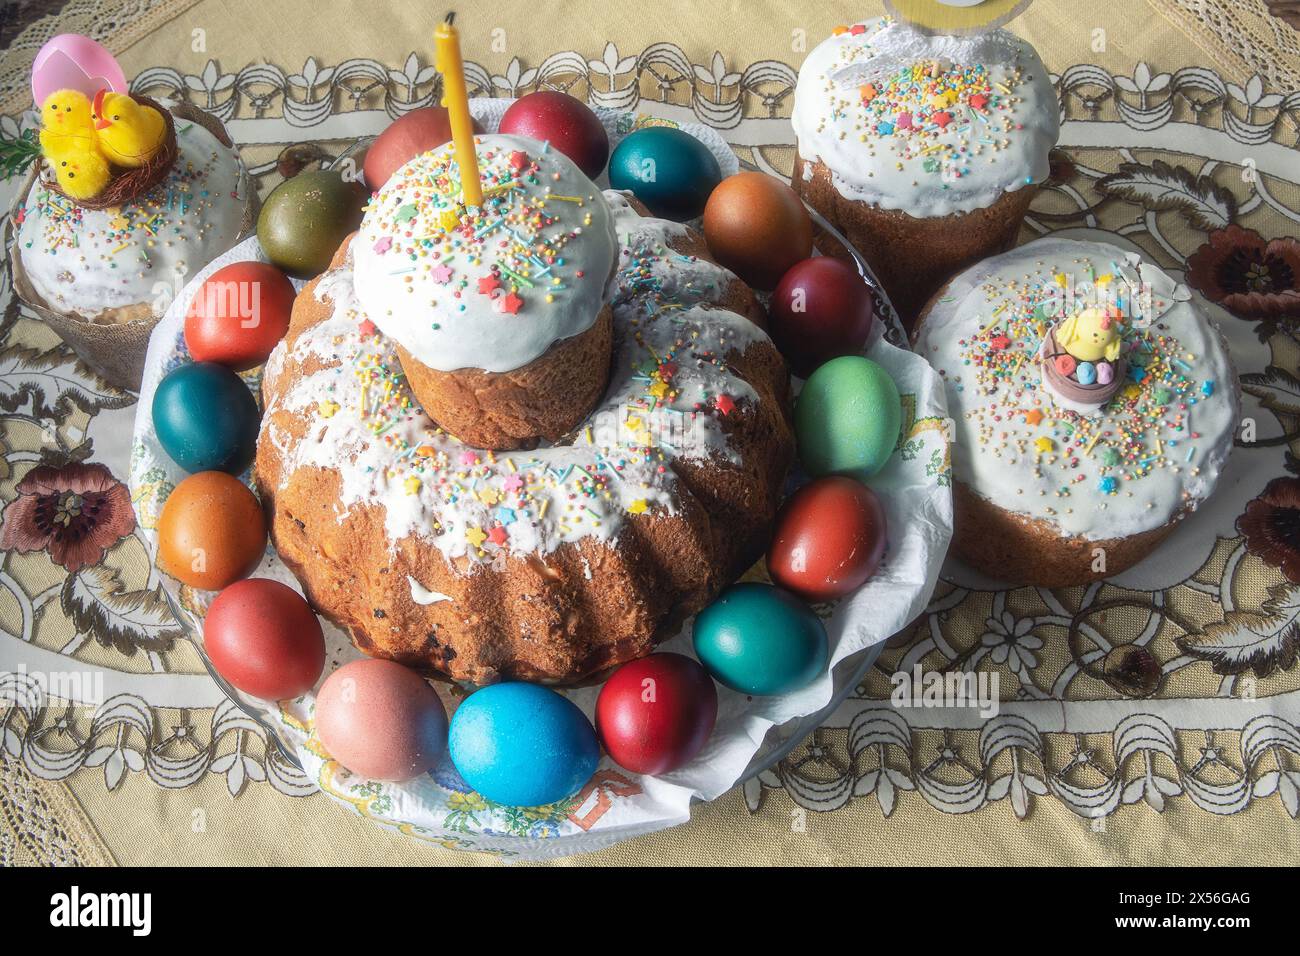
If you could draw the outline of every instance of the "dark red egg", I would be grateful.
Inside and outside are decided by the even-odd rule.
[[[774,537],[767,556],[767,567],[773,582],[809,601],[828,601],[846,596],[866,583],[877,571],[886,549],[886,517],[880,501],[870,488],[851,478],[840,476],[830,476],[815,480],[799,490],[786,501],[777,516]]]
[[[204,647],[216,671],[234,687],[253,696],[269,700],[283,700],[297,697],[312,689],[322,673],[325,661],[325,643],[318,619],[308,604],[296,591],[277,581],[261,578],[241,580],[223,589],[212,603],[204,622]]]
[[[844,355],[860,354],[871,332],[874,321],[874,309],[869,289],[852,265],[838,258],[824,256],[805,259],[786,271],[775,289],[769,311],[770,335],[796,374],[805,378],[826,361]]]
[[[542,90],[521,97],[507,109],[498,128],[501,133],[523,136],[546,142],[573,161],[592,180],[601,173],[608,161],[610,149],[607,131],[596,115],[585,103],[570,95],[556,91]]]
[[[650,774],[669,773],[693,759],[703,747],[712,732],[717,716],[717,693],[713,682],[702,665],[690,658],[675,653],[658,653],[623,665],[606,682],[599,695],[596,706],[596,729],[604,746],[616,763],[632,772]]]
[[[451,141],[452,135],[448,111],[442,106],[431,106],[413,110],[401,116],[381,132],[366,152],[363,168],[366,185],[373,191],[380,190],[396,170],[418,154],[435,149]],[[475,122],[474,133],[482,133],[481,127]]]
[[[215,362],[237,371],[243,371],[264,363],[272,350],[288,331],[295,291],[288,277],[276,267],[267,263],[249,261],[230,264],[216,271],[204,281],[196,292],[187,312],[184,327],[185,344],[196,362]]]

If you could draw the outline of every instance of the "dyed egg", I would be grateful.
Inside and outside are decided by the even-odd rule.
[[[602,172],[609,157],[609,143],[607,131],[596,115],[585,103],[570,95],[558,91],[542,90],[521,97],[506,110],[498,127],[501,133],[523,136],[546,142],[569,158],[590,178],[594,179]]]
[[[886,548],[886,520],[882,505],[873,491],[853,478],[829,476],[815,480],[801,488],[785,502],[777,516],[774,537],[767,555],[767,567],[774,582],[808,601],[828,601],[842,597],[858,589],[877,571]]]
[[[420,153],[438,148],[452,139],[448,110],[440,106],[430,106],[412,110],[398,118],[379,134],[366,152],[363,165],[363,172],[367,186],[373,191],[381,189],[396,170]],[[481,134],[482,128],[475,121],[474,131]]]
[[[263,364],[274,347],[288,331],[295,291],[289,279],[277,268],[269,264],[251,261],[230,264],[216,271],[204,281],[195,294],[185,319],[184,335],[187,348],[196,362],[215,362],[239,372]]]
[[[449,746],[451,759],[464,780],[486,799],[508,806],[541,806],[569,797],[580,789],[594,773],[599,759],[599,746],[594,729],[582,711],[568,699],[545,687],[519,682],[506,682],[482,688],[471,695],[458,707],[451,720]]]
[[[631,191],[657,217],[678,221],[693,219],[701,214],[712,192],[721,180],[721,171],[717,160],[702,142],[677,128],[653,126],[636,130],[618,144],[609,160],[609,178],[612,188]]]
[[[701,663],[716,680],[734,690],[756,697],[783,694],[803,688],[824,673],[829,654],[827,634],[820,620],[800,600],[788,592],[770,585],[746,582],[733,585],[697,615],[694,626],[694,646]]]
[[[279,183],[267,198],[258,217],[257,236],[268,259],[291,276],[298,278],[310,278],[325,271],[343,240],[359,227],[370,192],[356,180],[348,181],[336,170],[312,170]]]
[[[712,732],[717,716],[717,694],[712,679],[700,664],[688,657],[671,653],[659,653],[622,665],[602,686],[596,705],[596,725],[598,736],[614,761],[630,771],[647,774],[667,773],[689,762],[700,752]]]
[[[822,256],[801,260],[786,271],[777,285],[769,307],[769,333],[797,376],[806,377],[820,365],[832,358],[860,353],[869,338],[874,322],[874,308],[869,289],[852,265],[838,258]]]
[[[153,425],[160,443],[171,458],[182,468],[191,473],[213,470],[241,474],[254,458],[260,418],[256,401],[250,389],[233,370],[212,362],[199,362],[180,366],[168,373],[157,386],[152,403]]]
[[[445,710],[434,688],[416,672],[393,661],[378,659],[361,659],[343,665],[326,679],[315,699],[315,734],[331,757],[354,774],[377,781],[404,782],[429,772],[439,761],[447,746],[447,720]]]
[[[223,472],[209,471],[191,475],[179,483],[165,502],[158,523],[158,568],[186,584],[202,590],[219,590],[248,575],[256,568],[266,550],[267,530],[263,509],[252,492],[236,478]]]
[[[325,644],[320,623],[307,602],[292,588],[271,579],[246,579],[232,584],[222,590],[211,604],[203,624],[204,648],[216,671],[233,686],[253,696],[269,700],[281,700],[299,697],[313,687],[323,671],[325,660]]]
[[[717,260],[754,288],[772,290],[791,267],[810,256],[813,248],[812,222],[802,202],[789,185],[763,173],[746,171],[722,180],[709,197],[703,216],[703,232],[710,251]]]
[[[831,474],[841,474],[863,480],[881,469],[890,458],[898,442],[902,415],[899,392],[890,375],[876,362],[861,356],[846,356],[831,360],[818,368],[807,380],[797,399],[794,415],[799,457],[808,474],[815,477]]]

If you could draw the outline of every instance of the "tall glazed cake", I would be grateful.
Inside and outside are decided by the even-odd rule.
[[[1059,135],[1059,106],[1046,69],[1030,44],[1001,29],[972,36],[930,35],[887,17],[839,28],[809,54],[799,73],[792,119],[799,147],[791,185],[853,243],[868,260],[909,328],[930,294],[957,271],[1013,245],[1036,188],[1049,174],[1048,156]]]
[[[970,268],[947,284],[921,316],[914,347],[945,379],[948,404],[955,426],[954,469],[955,551],[980,571],[1004,582],[1052,587],[1080,584],[1119,574],[1143,559],[1214,491],[1231,451],[1241,409],[1237,378],[1220,332],[1186,287],[1140,256],[1105,243],[1043,238]]]
[[[613,322],[606,289],[617,262],[617,245],[608,203],[591,181],[564,155],[537,141],[509,135],[484,135],[475,140],[484,199],[482,207],[465,207],[455,190],[459,175],[452,146],[420,154],[398,170],[372,200],[352,247],[357,300],[376,327],[394,342],[409,386],[431,416],[451,434],[477,448],[512,449],[560,439],[586,418],[607,384]]]

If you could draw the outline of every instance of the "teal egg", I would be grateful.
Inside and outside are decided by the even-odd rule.
[[[163,377],[155,392],[152,407],[154,429],[163,448],[180,467],[191,473],[215,470],[237,475],[243,472],[253,460],[259,428],[259,411],[253,394],[237,373],[212,361],[181,365]]]
[[[584,786],[596,769],[601,751],[593,724],[573,702],[546,687],[520,682],[506,682],[485,687],[472,694],[456,709],[450,724],[448,746],[452,762],[466,783],[486,799],[507,806],[533,807],[552,803],[573,795]]]
[[[828,657],[828,640],[823,624],[802,601],[782,589],[759,583],[738,583],[724,590],[719,597],[697,615],[693,629],[695,653],[714,679],[733,690],[756,696],[776,695],[798,690],[824,673]]]
[[[838,474],[863,480],[880,470],[890,458],[897,444],[901,428],[902,412],[899,391],[887,371],[875,362],[862,356],[843,356],[822,364],[807,380],[797,399],[794,416],[799,456],[805,470],[811,477]]]
[[[711,193],[721,180],[721,170],[715,157],[701,141],[679,129],[654,126],[636,130],[618,144],[609,161],[609,177],[612,188],[631,191],[657,217],[681,222],[700,216]]]

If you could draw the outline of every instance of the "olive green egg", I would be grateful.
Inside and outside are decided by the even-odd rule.
[[[303,279],[312,277],[325,271],[342,241],[360,226],[364,207],[369,197],[365,188],[356,180],[348,181],[337,171],[315,170],[301,173],[279,184],[266,199],[258,218],[257,235],[263,249],[271,262],[293,277]]]
[[[864,480],[881,469],[890,458],[898,442],[902,416],[900,394],[890,374],[876,362],[861,356],[843,356],[822,364],[807,380],[797,399],[794,417],[799,456],[805,470],[812,477],[836,474]]]

